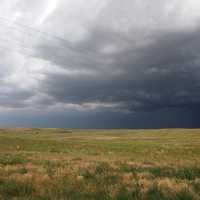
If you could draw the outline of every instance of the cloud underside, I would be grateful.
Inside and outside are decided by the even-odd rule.
[[[200,28],[198,7],[200,8],[198,1],[162,1],[154,0],[150,3],[135,0],[123,2],[120,0],[99,2],[90,0],[87,4],[82,1],[46,1],[29,1],[22,0],[13,2],[3,1],[6,11],[0,18],[1,32],[0,48],[1,54],[0,67],[1,71],[0,78],[0,110],[24,110],[29,109],[36,110],[47,109],[88,111],[92,110],[110,110],[128,112],[154,111],[158,109],[199,107],[200,101],[200,85],[199,81],[200,75]]]

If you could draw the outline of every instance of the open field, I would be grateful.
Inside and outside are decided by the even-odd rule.
[[[58,129],[0,129],[0,200],[83,200],[159,200],[200,200],[200,130],[196,129],[191,130],[187,129],[139,130],[80,130]]]

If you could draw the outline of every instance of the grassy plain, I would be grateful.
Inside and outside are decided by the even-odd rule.
[[[0,129],[0,200],[109,200],[200,200],[200,130],[196,129],[178,129],[146,130],[99,130],[57,129]]]

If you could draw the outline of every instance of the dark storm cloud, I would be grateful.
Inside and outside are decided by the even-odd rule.
[[[155,118],[150,122],[162,124],[160,117],[162,113],[166,113],[166,117],[161,118],[173,123],[169,116],[170,110],[176,119],[182,116],[188,116],[195,121],[200,106],[200,36],[200,3],[195,0],[176,0],[172,2],[156,0],[149,1],[131,0],[122,1],[118,0],[88,0],[87,4],[82,0],[57,0],[33,1],[19,0],[7,1],[3,0],[0,9],[0,50],[1,54],[0,65],[0,112],[4,114],[8,110],[20,110],[36,113],[45,112],[48,119],[51,114],[56,117],[60,115],[69,120],[64,112],[75,112],[74,116],[87,114],[90,119],[95,117],[87,113],[91,111],[98,114],[96,121],[105,114],[109,113],[103,124],[106,120],[112,118],[114,123],[121,120],[123,125],[129,127],[133,119],[139,125],[143,118],[147,125],[150,118],[150,113],[155,113]],[[176,122],[181,124],[186,121],[186,117],[182,120]],[[119,118],[119,113],[124,116]]]
[[[24,101],[25,101],[34,95],[30,92],[26,91],[21,91],[17,90],[19,91],[2,92],[1,94],[0,101],[1,107],[18,108],[22,108],[26,107],[26,105]]]
[[[132,42],[124,36],[121,37],[114,32],[107,32],[95,29],[90,33],[90,37],[79,43],[73,49],[65,50],[61,48],[59,43],[54,46],[39,46],[41,57],[65,69],[75,69],[81,72],[83,69],[92,71],[90,75],[79,73],[76,76],[53,73],[49,74],[43,84],[42,91],[54,97],[58,101],[68,103],[100,102],[121,103],[122,109],[126,109],[130,111],[139,110],[151,110],[172,107],[186,107],[200,102],[200,98],[199,91],[200,87],[199,80],[200,73],[199,64],[200,58],[198,53],[200,49],[199,28],[192,30],[165,32],[156,33],[153,37],[149,38],[151,42],[138,47]],[[117,46],[115,51],[110,53],[99,52],[98,49],[108,45],[112,43]],[[107,59],[112,60],[111,64]],[[128,34],[134,34],[134,31]]]

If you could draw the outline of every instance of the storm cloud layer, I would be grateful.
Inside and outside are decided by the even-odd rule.
[[[64,126],[64,120],[69,120],[69,116],[73,111],[79,120],[93,111],[93,115],[88,117],[88,121],[95,118],[95,114],[100,112],[97,121],[109,112],[108,120],[112,120],[113,125],[121,121],[121,127],[130,127],[130,123],[136,123],[146,127],[142,122],[149,124],[141,114],[159,113],[153,121],[157,121],[162,116],[164,120],[169,120],[170,113],[177,117],[172,118],[179,123],[172,126],[181,126],[185,124],[186,118],[181,122],[177,121],[180,116],[187,116],[198,125],[197,117],[200,107],[200,2],[196,0],[180,0],[166,1],[154,0],[150,1],[132,0],[87,0],[46,0],[42,1],[36,0],[2,0],[0,4],[0,91],[0,112],[2,116],[8,113],[14,113],[11,121],[16,121],[16,114],[29,113],[33,114],[34,123],[41,118],[41,113],[45,114],[46,118],[54,114],[56,118],[62,116]],[[168,126],[168,123],[164,124],[160,120],[157,127]],[[119,117],[126,115],[125,120]],[[103,127],[106,121],[99,126]],[[76,128],[76,123],[72,123]]]

